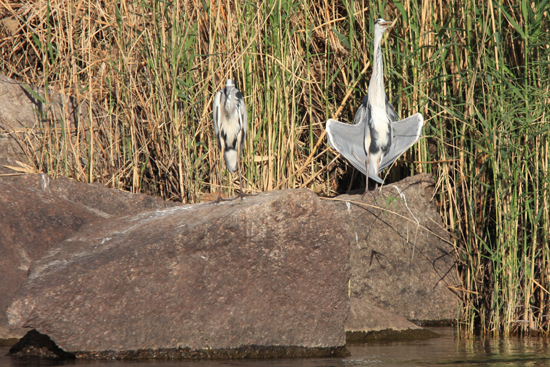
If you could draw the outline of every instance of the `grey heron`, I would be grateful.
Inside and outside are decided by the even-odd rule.
[[[353,124],[344,123],[331,119],[327,121],[326,128],[329,144],[348,160],[357,169],[366,175],[366,182],[365,193],[368,189],[368,177],[372,179],[378,184],[383,184],[383,180],[378,175],[381,170],[391,164],[420,138],[422,132],[423,116],[419,113],[400,121],[394,108],[388,101],[384,88],[383,58],[381,48],[382,37],[387,28],[392,27],[393,23],[379,18],[374,24],[374,47],[373,70],[369,85],[368,92],[356,113]]]
[[[225,87],[216,93],[213,103],[213,114],[214,130],[217,142],[225,161],[226,166],[232,175],[238,169],[240,190],[239,196],[243,199],[241,170],[239,162],[247,132],[247,112],[242,93],[236,88],[234,83],[230,78],[226,82]],[[218,200],[221,200],[221,181]]]

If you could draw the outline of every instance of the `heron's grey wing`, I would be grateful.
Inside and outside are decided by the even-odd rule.
[[[359,171],[366,175],[366,171],[365,162],[367,158],[364,147],[365,125],[364,123],[350,124],[344,123],[331,119],[329,119],[326,124],[327,137],[329,142],[329,145],[336,150],[354,166]]]
[[[386,96],[386,112],[388,116],[390,123],[395,122],[397,122],[399,119],[396,111],[394,107],[388,100],[387,94]]]
[[[354,119],[354,124],[358,124],[362,122],[367,122],[370,117],[370,111],[368,108],[368,92],[364,97],[362,103],[356,112]]]
[[[221,95],[221,91],[218,91],[215,96],[214,98],[213,105],[213,117],[214,131],[216,139],[218,143],[219,148],[220,146],[220,135],[219,137],[220,129],[220,117]]]
[[[419,140],[422,134],[423,120],[422,114],[418,113],[405,119],[391,124],[393,133],[391,145],[389,151],[383,158],[380,165],[380,169],[387,167]]]
[[[242,151],[246,137],[247,131],[247,112],[244,100],[242,93],[239,90],[236,94],[237,104],[237,108],[239,112],[239,120],[241,131],[243,132],[240,144],[241,144],[241,151]]]

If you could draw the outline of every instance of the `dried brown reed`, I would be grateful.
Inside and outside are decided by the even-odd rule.
[[[463,306],[460,318],[472,331],[476,325],[494,333],[549,332],[549,240],[548,117],[550,74],[548,1],[493,1],[480,3],[469,0],[391,2],[381,1],[268,1],[260,2],[206,1],[60,1],[11,2],[0,0],[2,21],[0,29],[0,73],[89,103],[89,118],[75,122],[67,116],[44,115],[39,126],[21,140],[29,143],[29,164],[53,176],[68,176],[85,182],[98,181],[113,187],[191,203],[200,201],[201,195],[215,190],[220,179],[228,195],[235,186],[221,164],[212,132],[211,106],[214,93],[231,77],[245,96],[250,123],[243,159],[246,191],[253,192],[284,188],[306,187],[327,196],[362,186],[364,179],[327,147],[323,124],[330,117],[350,122],[369,84],[372,22],[380,16],[398,21],[384,43],[387,91],[402,118],[419,111],[425,115],[425,137],[390,170],[389,181],[425,170],[437,178],[435,197],[447,226],[454,235],[463,284],[460,293]]]

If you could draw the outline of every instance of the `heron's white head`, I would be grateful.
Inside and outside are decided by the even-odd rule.
[[[389,28],[393,26],[393,22],[384,20],[385,19],[380,18],[379,17],[374,24],[374,42],[375,48],[380,47],[380,46],[384,32]]]
[[[228,87],[235,87],[235,83],[230,79],[229,78],[226,82],[225,86]]]
[[[381,31],[382,34],[386,29],[391,27],[394,25],[393,22],[384,20],[383,18],[380,18],[375,21],[374,26],[375,32],[380,31]]]

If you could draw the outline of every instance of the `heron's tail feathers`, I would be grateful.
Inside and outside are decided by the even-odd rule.
[[[224,153],[224,157],[226,165],[230,172],[233,173],[237,170],[238,158],[237,150],[233,149],[226,149]]]
[[[368,168],[369,172],[368,171],[369,178],[370,178],[379,184],[381,185],[385,182],[380,177],[378,174],[378,169],[373,165],[375,164],[370,164]]]

